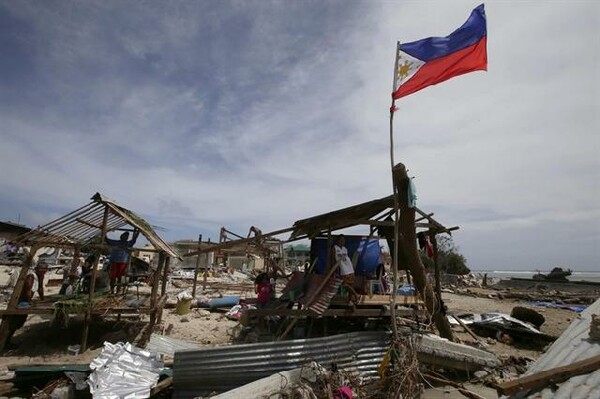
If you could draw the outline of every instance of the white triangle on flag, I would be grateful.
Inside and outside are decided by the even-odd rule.
[[[398,90],[398,88],[412,78],[425,63],[425,62],[406,53],[398,49],[397,60],[397,67],[395,79],[396,85],[394,91]]]

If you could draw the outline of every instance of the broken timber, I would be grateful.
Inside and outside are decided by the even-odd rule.
[[[426,271],[418,253],[415,220],[415,208],[408,207],[408,191],[409,179],[406,168],[402,163],[398,163],[393,170],[394,185],[396,186],[399,198],[400,218],[399,225],[400,233],[398,249],[413,277],[414,282],[424,302],[426,307],[432,316],[439,334],[443,337],[453,341],[453,332],[441,306],[441,301],[435,294],[433,289],[427,279]]]
[[[504,395],[512,395],[524,390],[528,391],[540,389],[552,383],[557,384],[565,381],[570,378],[575,376],[589,373],[594,371],[600,369],[600,354],[596,356],[580,361],[564,366],[557,367],[534,374],[525,376],[514,380],[504,382],[498,385],[497,391]]]

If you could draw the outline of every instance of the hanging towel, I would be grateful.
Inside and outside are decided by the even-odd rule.
[[[434,256],[434,251],[433,246],[431,242],[429,235],[425,236],[425,244],[427,256],[430,258],[433,258]]]
[[[413,178],[409,178],[408,191],[408,208],[412,208],[416,207],[417,196],[416,192],[416,188],[414,184]]]

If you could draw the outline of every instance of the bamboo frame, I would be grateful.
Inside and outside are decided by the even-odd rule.
[[[77,257],[81,247],[98,250],[105,250],[109,248],[105,241],[105,236],[109,231],[122,230],[124,226],[130,225],[142,233],[147,240],[153,245],[155,249],[141,248],[130,248],[130,252],[136,251],[157,252],[167,257],[167,269],[169,260],[168,256],[179,257],[175,251],[167,245],[141,217],[96,193],[92,198],[91,202],[55,220],[34,229],[18,237],[15,241],[21,246],[31,246],[31,251],[22,266],[17,281],[6,310],[0,310],[0,314],[10,317],[10,315],[24,315],[48,312],[48,309],[31,308],[25,309],[17,309],[17,304],[29,269],[32,265],[35,254],[39,248],[46,246],[57,248],[74,248]],[[91,318],[91,314],[100,314],[92,306],[92,299],[95,293],[96,280],[98,273],[99,256],[92,267],[88,298],[89,306],[84,313],[84,325],[82,330],[81,343],[82,351],[86,350]],[[160,314],[160,301],[156,301],[159,273],[155,279],[156,288],[151,295],[151,307],[146,311],[155,317],[156,313]],[[0,327],[0,350],[4,348],[8,337],[9,330],[7,318],[3,317]],[[103,310],[103,314],[137,313],[138,309],[120,309]],[[100,244],[90,242],[100,234]],[[165,290],[166,275],[163,279],[163,294]]]

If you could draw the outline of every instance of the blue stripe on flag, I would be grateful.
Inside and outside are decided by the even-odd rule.
[[[438,58],[443,57],[477,43],[481,38],[487,35],[485,11],[483,3],[473,10],[467,21],[459,28],[446,37],[432,37],[400,45],[400,50],[416,58],[426,62],[434,60]]]

